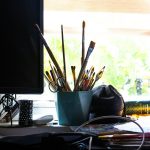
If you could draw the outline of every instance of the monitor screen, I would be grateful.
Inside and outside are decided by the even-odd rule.
[[[43,93],[43,47],[39,36],[34,26],[37,23],[43,33],[43,0],[4,0],[0,2],[0,37],[1,35],[0,45],[0,93],[22,94],[26,94]]]

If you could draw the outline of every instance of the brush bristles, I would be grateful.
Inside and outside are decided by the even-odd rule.
[[[94,48],[95,46],[95,42],[91,41],[89,46],[90,48]]]
[[[82,22],[82,27],[85,28],[85,21]]]

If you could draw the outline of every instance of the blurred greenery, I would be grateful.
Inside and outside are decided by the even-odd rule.
[[[138,94],[136,90],[136,79],[142,79],[141,85],[142,87],[142,94],[144,95],[149,94],[150,90],[149,89],[150,75],[149,54],[149,50],[150,46],[147,47],[149,41],[140,39],[125,37],[119,37],[109,36],[107,39],[107,44],[101,42],[96,44],[96,50],[93,52],[88,65],[88,70],[93,64],[96,74],[105,64],[106,68],[102,77],[95,85],[96,86],[103,84],[111,84],[115,87],[121,92],[125,92],[129,95],[134,95]],[[75,38],[70,38],[70,37],[65,39],[65,46],[67,75],[67,79],[69,83],[72,87],[73,81],[70,67],[74,65],[76,66],[76,77],[81,67],[80,61],[81,63],[81,43],[79,39]],[[60,37],[54,37],[49,40],[48,43],[51,49],[61,68],[63,69],[62,50],[62,46]],[[50,68],[49,62],[50,58],[49,57],[46,50],[44,50],[44,70],[49,70]]]

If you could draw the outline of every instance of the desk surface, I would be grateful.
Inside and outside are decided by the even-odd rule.
[[[0,127],[0,142],[3,141],[7,141],[7,142],[12,140],[14,142],[21,142],[24,144],[28,143],[28,145],[33,144],[40,143],[41,141],[41,137],[47,137],[52,133],[68,133],[73,132],[73,129],[77,127],[71,127],[61,126],[55,125],[57,126],[50,126],[46,125],[48,126],[40,126],[22,127],[18,127],[16,126],[12,127],[8,126],[4,127]],[[119,144],[117,147],[122,147],[122,145],[123,145],[125,149],[129,148],[130,149],[135,148],[136,150],[141,142],[141,138],[135,141],[135,138],[134,140],[130,138],[130,140],[121,141],[123,142],[121,146],[119,141]],[[139,119],[138,122],[144,128],[145,132],[149,132],[150,135],[150,128],[149,123],[150,119],[148,116],[144,122],[143,119]],[[150,138],[149,136],[146,140],[144,145],[142,149],[150,149]],[[122,128],[127,128],[132,130],[134,128],[131,126],[126,125]],[[117,145],[110,145],[113,147],[114,147]],[[118,143],[114,143],[117,144],[118,144]],[[103,149],[102,147],[101,149]]]
[[[2,138],[8,136],[23,136],[36,134],[49,133],[55,133],[68,132],[72,132],[74,131],[70,128],[72,127],[60,126],[32,126],[30,127],[0,127],[0,138]]]

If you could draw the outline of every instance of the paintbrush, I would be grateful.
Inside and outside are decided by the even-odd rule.
[[[91,41],[89,46],[88,49],[87,53],[82,66],[81,67],[78,77],[76,81],[75,88],[74,86],[74,91],[78,90],[80,80],[84,72],[88,62],[89,57],[93,51],[95,46],[95,42]]]

